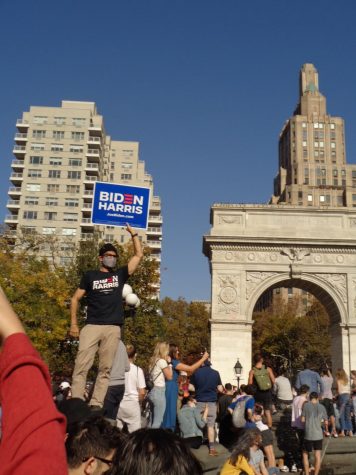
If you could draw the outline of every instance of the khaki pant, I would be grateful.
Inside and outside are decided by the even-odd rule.
[[[117,350],[121,332],[120,327],[115,325],[97,325],[89,324],[84,326],[80,333],[79,342],[79,347],[72,378],[72,397],[84,399],[84,394],[87,374],[93,364],[96,353],[99,347],[99,366],[93,394],[89,404],[102,407],[107,390],[114,357]]]

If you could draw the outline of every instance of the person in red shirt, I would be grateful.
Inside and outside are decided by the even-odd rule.
[[[68,475],[64,442],[66,422],[64,416],[58,412],[52,398],[50,379],[48,369],[26,335],[23,326],[13,310],[1,288],[0,289],[0,338],[2,345],[2,350],[0,354],[0,404],[2,408],[2,435],[0,447],[1,475]]]

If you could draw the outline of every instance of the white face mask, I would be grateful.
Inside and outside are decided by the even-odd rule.
[[[103,267],[110,268],[110,269],[115,267],[116,265],[117,258],[113,256],[104,256],[102,260]]]

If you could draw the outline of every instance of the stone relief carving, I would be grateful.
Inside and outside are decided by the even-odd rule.
[[[317,276],[322,279],[327,281],[334,289],[339,295],[346,304],[347,300],[347,292],[346,275],[344,274],[314,274]]]
[[[356,218],[350,218],[349,223],[350,221],[350,227],[356,227]]]
[[[242,222],[242,216],[236,215],[232,215],[222,214],[224,215],[219,215],[219,224],[224,224],[222,223],[229,224],[241,224]]]
[[[291,262],[301,262],[304,258],[305,257],[310,255],[310,250],[308,249],[300,249],[291,248],[287,249],[283,249],[281,252],[282,255],[284,255],[288,256]]]
[[[246,275],[246,299],[248,300],[250,297],[253,290],[262,282],[266,279],[273,276],[277,274],[278,273],[272,272],[247,272]]]
[[[353,302],[353,306],[355,310],[356,313],[356,278],[354,279],[352,279],[353,287],[353,291],[355,296]]]
[[[240,291],[239,287],[240,281],[239,276],[223,274],[218,276],[220,290],[219,290],[217,306],[218,306],[218,313],[224,313],[228,314],[233,313],[238,313],[239,309],[239,305],[238,298]]]

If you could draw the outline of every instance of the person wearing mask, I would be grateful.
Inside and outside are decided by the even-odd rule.
[[[98,407],[102,407],[109,383],[110,372],[121,334],[121,327],[124,322],[123,302],[122,295],[123,287],[129,276],[135,272],[143,256],[141,245],[138,235],[128,224],[126,228],[132,239],[134,250],[134,255],[125,266],[116,269],[118,253],[116,248],[110,243],[103,245],[99,251],[99,258],[100,266],[99,270],[92,270],[85,273],[82,278],[79,287],[72,296],[70,312],[71,316],[70,336],[79,338],[79,346],[72,378],[72,397],[78,397],[84,399],[87,373],[93,364],[96,354],[99,348],[99,357],[98,372],[93,393],[89,404]],[[79,302],[86,295],[87,305],[87,317],[85,325],[79,333],[77,314]]]

